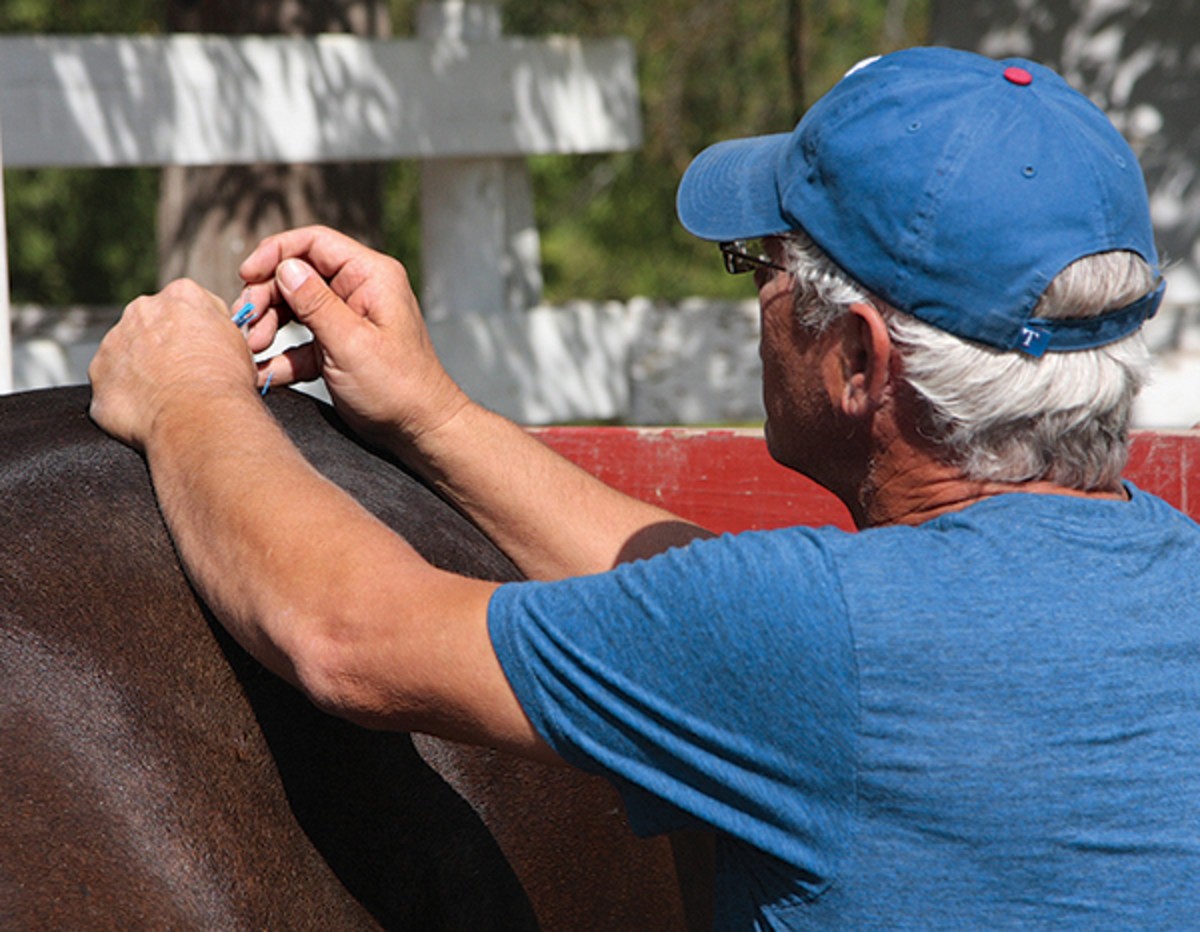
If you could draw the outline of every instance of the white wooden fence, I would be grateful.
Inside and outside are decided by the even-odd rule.
[[[615,416],[611,395],[612,372],[564,407],[540,381],[563,367],[586,371],[593,349],[581,360],[563,352],[588,327],[620,332],[625,323],[595,324],[607,314],[541,311],[539,247],[524,157],[533,154],[620,151],[641,144],[640,112],[633,50],[626,40],[524,39],[501,37],[498,10],[487,3],[425,3],[418,11],[418,38],[380,41],[335,34],[312,38],[191,36],[143,37],[0,36],[0,167],[98,167],[416,159],[422,161],[423,307],[449,367],[473,392],[506,413],[529,420]],[[0,202],[0,392],[13,388],[3,206]],[[24,332],[78,330],[87,344],[98,332],[96,312],[81,324],[79,310],[52,322],[38,309],[25,309],[19,322]]]

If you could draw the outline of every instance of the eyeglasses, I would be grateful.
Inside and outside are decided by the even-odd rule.
[[[750,272],[763,268],[787,272],[786,268],[773,261],[768,257],[763,239],[739,240],[719,243],[719,248],[722,254],[726,271],[733,275]]]

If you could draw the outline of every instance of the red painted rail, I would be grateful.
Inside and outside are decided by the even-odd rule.
[[[768,454],[760,430],[631,429],[603,428],[544,428],[533,431],[545,443],[612,486],[642,500],[650,501],[717,532],[772,528],[796,524],[852,526],[845,508],[829,493],[803,477],[775,463]],[[1200,520],[1200,431],[1173,432],[1138,432],[1134,437],[1127,478]]]

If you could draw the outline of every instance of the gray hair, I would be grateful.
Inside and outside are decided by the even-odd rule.
[[[1047,354],[1039,360],[1014,351],[1005,352],[959,338],[888,306],[851,279],[801,231],[783,236],[788,268],[794,272],[796,311],[803,325],[819,333],[844,314],[851,303],[866,302],[880,310],[901,356],[903,376],[924,404],[929,436],[969,480],[1014,483],[1043,480],[1083,491],[1111,487],[1119,478],[1127,459],[1129,422],[1134,398],[1148,377],[1152,357],[1140,332],[1096,349]],[[1090,317],[1128,304],[1153,289],[1156,274],[1138,255],[1127,252],[1108,252],[1076,260],[1052,281],[1034,312],[1044,318]]]

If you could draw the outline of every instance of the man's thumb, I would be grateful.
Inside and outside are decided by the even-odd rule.
[[[292,309],[298,321],[312,329],[319,329],[330,322],[320,318],[329,317],[332,310],[335,314],[341,301],[316,273],[314,269],[304,261],[292,258],[281,263],[276,272],[276,278],[284,297]]]

